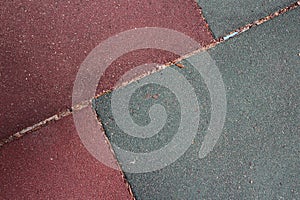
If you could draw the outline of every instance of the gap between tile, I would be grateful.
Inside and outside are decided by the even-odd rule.
[[[160,71],[172,65],[176,65],[179,67],[177,63],[198,53],[205,51],[214,47],[221,43],[222,43],[243,33],[249,30],[254,27],[258,26],[267,22],[273,19],[299,7],[300,5],[300,0],[288,6],[277,11],[272,13],[265,17],[248,24],[235,30],[224,36],[214,40],[212,43],[178,58],[176,60],[169,62],[164,65],[157,67],[156,69],[139,76],[133,79],[122,84],[121,87],[124,87],[134,81],[136,81],[149,75]],[[69,115],[74,111],[83,109],[91,105],[91,101],[98,98],[103,95],[104,95],[113,91],[109,90],[96,95],[89,100],[82,102],[71,108],[59,113],[52,116],[29,127],[27,127],[16,133],[15,133],[8,137],[0,141],[0,148],[5,145],[18,139],[29,133],[37,130],[47,125],[51,122],[57,121]],[[200,12],[202,16],[202,11],[200,8]],[[202,18],[206,21],[204,17]],[[116,87],[112,89],[117,89]]]

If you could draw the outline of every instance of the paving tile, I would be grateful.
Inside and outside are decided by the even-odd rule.
[[[137,199],[300,199],[300,181],[299,158],[300,154],[299,119],[299,81],[300,51],[298,43],[299,39],[299,8],[266,23],[252,29],[209,50],[210,56],[215,60],[223,79],[226,90],[227,102],[227,108],[226,119],[222,133],[212,152],[200,160],[198,153],[208,128],[211,112],[211,103],[208,91],[201,76],[189,63],[202,62],[201,53],[183,61],[185,68],[173,67],[147,77],[122,89],[131,88],[140,82],[152,80],[156,77],[165,77],[173,69],[177,70],[187,79],[194,89],[200,104],[200,122],[197,135],[189,148],[184,155],[171,164],[160,170],[144,173],[130,173],[130,166],[136,165],[137,161],[128,162],[117,152],[118,159],[123,168],[129,169],[125,174],[132,187]],[[118,152],[116,146],[123,149],[137,153],[148,153],[166,146],[175,137],[181,119],[180,114],[184,111],[180,108],[177,97],[168,89],[153,83],[140,88],[131,96],[128,108],[134,122],[141,126],[148,125],[151,121],[150,106],[156,103],[163,105],[168,115],[165,125],[157,135],[144,139],[128,135],[117,123],[111,108],[112,93],[95,100],[94,105],[110,140],[115,146],[114,151]],[[182,86],[178,79],[178,87],[183,91],[187,89]],[[148,160],[146,167],[153,165],[153,160]],[[166,82],[170,81],[167,77]]]
[[[222,1],[214,0],[196,0],[202,9],[204,17],[205,17],[212,31],[217,38],[225,35],[234,30],[268,15],[295,2],[295,0],[258,0],[254,1],[248,0],[244,1],[234,0],[226,0]]]
[[[16,141],[10,143],[4,146],[0,150],[0,178],[1,182],[0,189],[0,199],[131,199],[129,192],[120,172],[107,167],[99,162],[89,154],[82,144],[75,129],[72,116],[68,116],[37,131],[31,133]]]
[[[161,27],[173,29],[184,33],[195,39],[203,45],[211,42],[212,37],[207,28],[207,24],[203,21],[197,4],[191,0],[152,1],[147,0],[137,1],[72,1],[37,1],[39,2],[17,0],[1,2],[1,14],[0,19],[1,23],[0,38],[0,89],[1,93],[0,132],[1,139],[24,128],[30,126],[71,106],[71,99],[73,84],[78,68],[90,51],[102,41],[122,31],[142,27]],[[130,53],[127,59],[123,57],[112,66],[106,73],[109,78],[102,80],[104,89],[110,88],[122,72],[140,62],[154,59],[162,63],[175,59],[175,55],[153,50],[146,54],[142,51]]]

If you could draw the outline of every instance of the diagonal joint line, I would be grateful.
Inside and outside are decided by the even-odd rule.
[[[204,46],[204,47],[189,53],[170,62],[168,62],[164,65],[157,68],[157,69],[140,76],[136,78],[121,85],[120,87],[124,87],[134,81],[139,80],[151,74],[155,73],[172,65],[177,65],[177,63],[196,54],[207,50],[213,48],[219,44],[224,42],[241,34],[245,32],[254,27],[258,26],[271,20],[286,13],[299,7],[300,5],[300,0],[296,2],[269,15],[265,17],[248,24],[235,30],[231,32],[227,35],[223,37],[218,38],[208,45]],[[51,122],[54,122],[72,114],[73,110],[74,111],[80,110],[89,106],[92,100],[99,97],[111,92],[113,92],[110,90],[106,91],[101,92],[103,93],[98,94],[89,100],[82,102],[63,112],[54,115],[38,123],[24,129],[5,138],[0,141],[0,148],[9,143],[22,137],[28,133],[35,131],[45,126]],[[114,90],[118,88],[113,88]]]

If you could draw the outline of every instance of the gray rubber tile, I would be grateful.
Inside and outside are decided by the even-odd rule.
[[[174,162],[168,166],[167,162],[174,157],[165,157],[160,161],[166,163],[165,168],[145,173],[130,173],[140,160],[133,160],[129,162],[119,152],[119,148],[132,152],[146,154],[164,147],[171,143],[176,136],[182,121],[181,115],[185,113],[185,109],[194,109],[190,96],[186,96],[186,101],[192,105],[188,108],[183,107],[178,98],[182,94],[174,94],[170,88],[159,85],[155,81],[136,90],[129,100],[128,109],[133,121],[138,125],[143,126],[151,124],[151,119],[155,121],[153,115],[157,114],[156,119],[165,118],[159,110],[151,110],[150,106],[159,103],[164,107],[167,115],[164,125],[158,134],[144,138],[128,135],[121,126],[116,124],[116,117],[111,108],[112,94],[105,95],[93,102],[96,110],[101,119],[110,141],[114,144],[118,159],[123,168],[137,199],[300,199],[300,176],[299,159],[300,155],[299,116],[300,61],[299,8],[267,23],[252,29],[209,50],[208,52],[218,68],[222,76],[226,91],[227,107],[226,120],[221,135],[212,151],[205,158],[199,159],[199,150],[206,135],[212,113],[212,103],[209,90],[204,83],[205,78],[200,75],[190,63],[203,62],[201,53],[183,61],[185,68],[172,67],[151,75],[137,82],[133,83],[118,91],[133,88],[140,83],[154,80],[158,77],[166,77],[165,82],[175,81],[176,87],[183,91],[189,90],[174,77],[168,78],[168,73],[175,71],[183,75],[195,91],[199,105],[200,117],[197,135],[192,141],[187,151]],[[150,169],[155,167],[157,160],[153,157],[144,167]],[[148,132],[142,132],[140,137],[145,137],[156,129],[152,127]],[[190,128],[196,123],[190,118]],[[182,150],[179,143],[177,149]]]
[[[218,0],[197,0],[198,4],[202,9],[204,16],[209,24],[212,31],[217,38],[225,35],[232,31],[256,20],[264,17],[297,1],[295,0],[257,0],[253,1],[249,0],[224,0],[220,1]]]

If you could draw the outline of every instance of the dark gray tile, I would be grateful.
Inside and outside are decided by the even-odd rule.
[[[268,15],[297,1],[294,0],[255,0],[257,1],[245,0],[242,1],[238,0],[225,0],[221,1],[217,0],[197,0],[198,4],[202,8],[204,16],[206,19],[212,31],[215,35],[217,37],[223,36],[234,30]]]
[[[223,79],[226,90],[227,102],[227,108],[226,119],[222,133],[212,152],[200,160],[198,155],[203,139],[206,134],[211,114],[211,103],[209,93],[201,76],[189,63],[202,62],[201,54],[193,56],[182,62],[186,67],[182,69],[174,67],[146,77],[144,81],[156,76],[163,76],[173,69],[181,73],[194,89],[199,102],[200,116],[198,132],[192,144],[184,154],[173,163],[160,170],[144,173],[125,173],[128,180],[132,187],[137,199],[300,199],[300,180],[299,159],[300,153],[299,118],[299,81],[300,76],[299,72],[300,60],[299,9],[297,9],[255,28],[208,51],[211,57],[215,60]],[[180,118],[179,114],[183,112],[176,99],[177,94],[173,95],[168,88],[163,88],[154,84],[150,84],[139,89],[132,96],[129,102],[129,109],[134,122],[142,126],[150,123],[149,108],[155,103],[162,103],[168,115],[165,126],[159,134],[145,140],[127,135],[116,123],[111,110],[111,93],[96,100],[94,105],[101,119],[107,134],[111,142],[128,151],[141,152],[147,153],[166,145],[174,138],[179,125]],[[178,88],[186,90],[178,79]],[[122,166],[122,158],[117,154]],[[149,160],[149,166],[153,165],[153,161]]]

